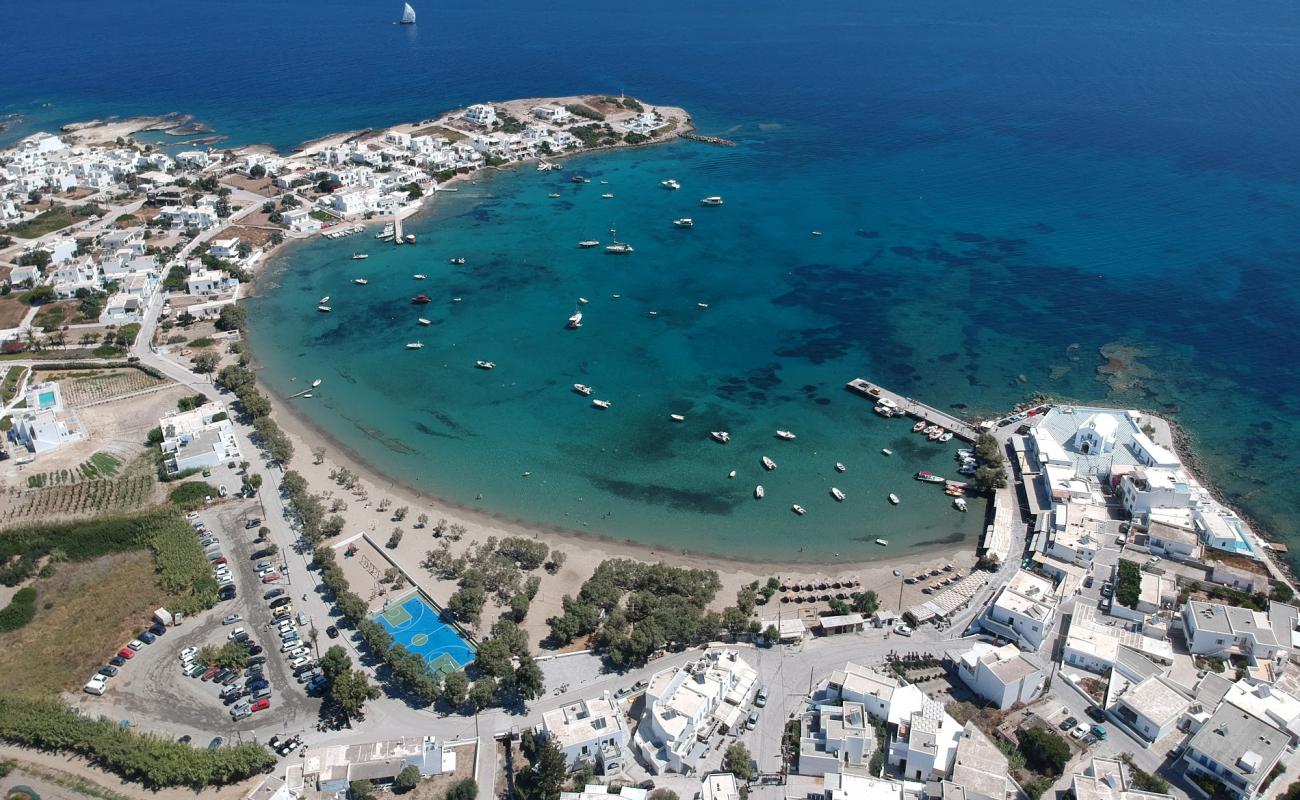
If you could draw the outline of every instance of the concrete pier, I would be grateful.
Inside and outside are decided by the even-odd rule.
[[[896,393],[861,378],[855,378],[847,383],[846,388],[877,403],[880,399],[888,399],[895,403],[899,409],[912,418],[939,426],[953,433],[955,437],[971,443],[978,439],[979,432],[974,427],[952,415]]]

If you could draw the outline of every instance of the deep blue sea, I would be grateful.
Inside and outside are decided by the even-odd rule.
[[[1032,394],[1161,410],[1188,429],[1211,480],[1276,535],[1297,543],[1291,482],[1300,476],[1300,280],[1300,8],[1294,2],[958,2],[700,3],[417,3],[418,26],[394,27],[400,2],[89,3],[13,4],[0,31],[0,114],[18,114],[4,140],[71,121],[114,114],[190,113],[236,143],[265,142],[284,148],[326,133],[424,118],[445,109],[487,99],[617,91],[690,109],[700,129],[738,140],[732,149],[686,143],[568,160],[564,174],[516,170],[443,195],[409,226],[421,239],[417,248],[382,248],[371,238],[294,246],[271,267],[252,316],[255,348],[268,384],[288,392],[291,377],[326,379],[321,393],[299,409],[355,453],[421,490],[507,516],[675,547],[761,558],[872,557],[879,535],[899,546],[956,546],[979,533],[980,514],[959,515],[908,476],[921,467],[951,474],[951,447],[932,446],[879,419],[841,386],[858,375],[968,414],[1001,409]],[[577,239],[608,239],[611,224],[638,252],[624,259],[575,249]],[[597,412],[568,387],[587,382],[614,408]],[[579,296],[589,298],[581,331],[562,329]],[[707,431],[725,427],[736,437],[726,448],[707,441]],[[405,301],[419,290],[436,299],[419,311]],[[724,195],[724,208],[699,208],[704,194]],[[328,293],[336,312],[316,314],[316,300]],[[695,230],[673,229],[677,216],[695,217]],[[775,428],[795,430],[797,442],[775,441]],[[780,467],[765,475],[757,460],[767,453]],[[843,505],[826,495],[832,484],[849,494]],[[685,187],[674,194],[658,188],[670,176]],[[567,182],[575,170],[594,177],[586,186]],[[496,360],[492,373],[473,369],[474,359]],[[761,480],[767,500],[749,498]]]

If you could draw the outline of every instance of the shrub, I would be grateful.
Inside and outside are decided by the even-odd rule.
[[[35,603],[37,595],[36,590],[30,587],[26,587],[17,591],[9,605],[0,611],[0,632],[10,632],[23,627],[33,620],[36,612],[36,607]]]
[[[1118,565],[1118,574],[1113,598],[1122,605],[1131,609],[1136,607],[1140,599],[1141,583],[1141,571],[1137,563],[1122,558]]]
[[[206,482],[198,481],[182,483],[169,493],[169,501],[178,508],[184,511],[194,510],[203,506],[207,497],[217,496],[218,491]]]
[[[1047,776],[1060,776],[1071,755],[1069,744],[1061,737],[1055,733],[1042,728],[1030,728],[1019,733],[1020,750],[1024,753],[1027,767],[1031,770]]]

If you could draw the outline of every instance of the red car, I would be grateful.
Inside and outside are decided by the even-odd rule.
[[[117,655],[127,660],[131,659],[136,655],[135,651],[125,647],[118,651]]]
[[[221,671],[219,666],[212,666],[200,676],[202,681],[208,681]]]
[[[228,559],[223,556],[212,560],[211,563],[215,565],[223,565],[228,564]]]
[[[280,579],[280,574],[276,572],[272,572],[267,574],[262,577],[262,583],[269,583],[274,582]]]
[[[268,709],[270,706],[270,698],[261,698],[252,703],[249,707],[251,712],[256,712]]]

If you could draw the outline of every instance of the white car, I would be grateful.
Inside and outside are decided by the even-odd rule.
[[[104,676],[96,674],[83,686],[83,690],[87,693],[95,695],[103,695],[107,687],[107,682]]]
[[[183,649],[180,653],[180,658],[182,661],[187,660],[192,660],[196,654],[197,656],[198,648],[190,646]]]
[[[296,659],[302,657],[306,657],[309,653],[308,649],[300,645],[300,643],[294,643],[298,645],[295,649],[290,650],[287,655],[292,659]]]
[[[239,627],[231,631],[228,635],[228,639],[233,640],[237,638],[242,636],[247,635],[246,629]]]
[[[1088,726],[1084,724],[1078,724],[1071,730],[1069,735],[1076,740],[1080,739],[1089,732]]]
[[[894,627],[894,631],[897,635],[906,636],[911,636],[914,630],[908,625],[900,623]]]
[[[301,657],[295,658],[289,663],[290,669],[295,669],[307,663],[311,660],[307,657],[303,656]]]
[[[144,647],[144,643],[139,640],[134,639],[128,642],[127,647],[134,651],[139,651]]]
[[[294,649],[298,649],[301,645],[301,641],[289,640],[283,642],[280,651],[283,653],[288,653]]]

